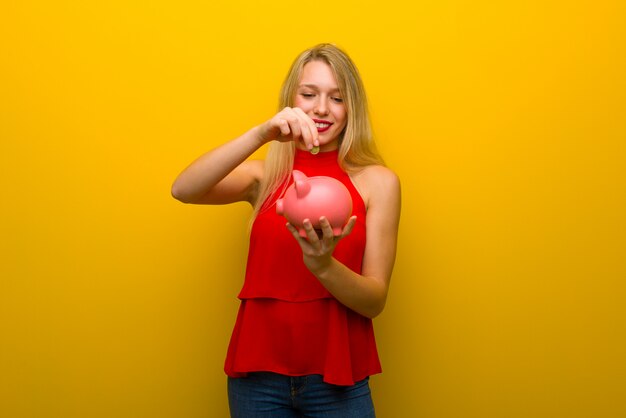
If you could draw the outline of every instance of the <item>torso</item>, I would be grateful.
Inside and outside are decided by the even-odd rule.
[[[374,335],[372,320],[350,309],[338,301],[305,266],[302,260],[302,250],[285,227],[285,221],[272,206],[276,196],[268,199],[252,225],[245,279],[240,294],[241,304],[225,363],[225,372],[232,377],[241,377],[250,372],[262,370],[292,376],[322,374],[326,382],[337,385],[348,385],[381,371]],[[336,152],[332,161],[330,154],[313,157],[307,153],[294,158],[294,167],[310,177],[328,175],[340,181],[349,189],[353,203],[353,213],[357,218],[351,233],[340,240],[334,249],[333,256],[348,268],[358,274],[362,272],[367,236],[367,211],[363,195],[372,202],[371,194],[376,188],[375,170],[363,169],[353,177],[349,176],[338,166]],[[254,163],[255,168],[263,167],[262,163]],[[374,188],[368,185],[373,182]]]

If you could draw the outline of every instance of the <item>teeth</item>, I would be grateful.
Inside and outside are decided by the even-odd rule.
[[[315,124],[316,128],[325,128],[329,126],[330,126],[330,124],[316,123]]]

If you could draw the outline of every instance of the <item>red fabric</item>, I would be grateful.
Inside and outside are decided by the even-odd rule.
[[[362,316],[349,309],[335,299],[304,266],[300,247],[285,226],[287,220],[275,212],[275,197],[271,198],[263,211],[256,218],[251,231],[248,262],[244,284],[239,296],[241,304],[229,346],[225,364],[225,373],[232,377],[240,377],[254,371],[268,371],[293,376],[321,374],[326,382],[339,385],[351,385],[367,376],[381,372],[371,319]],[[333,256],[354,271],[360,274],[366,235],[365,223],[366,211],[363,200],[346,173],[342,171],[337,162],[338,152],[334,151],[315,155],[297,149],[293,166],[310,177],[322,175],[335,177],[349,188],[353,201],[353,214],[358,218],[352,233],[337,244]]]

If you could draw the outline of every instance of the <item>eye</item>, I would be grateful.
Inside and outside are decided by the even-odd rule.
[[[314,94],[310,93],[301,93],[301,97],[302,96],[306,98],[310,98],[314,97]]]
[[[331,99],[337,103],[343,103],[343,99],[339,97],[332,97]]]

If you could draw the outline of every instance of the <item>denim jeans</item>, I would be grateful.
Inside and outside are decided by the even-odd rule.
[[[294,418],[298,417],[317,418],[375,418],[375,414],[369,386],[369,377],[351,386],[338,386],[323,382],[321,375],[312,375],[293,377],[267,372],[254,372],[243,378],[228,378],[228,394],[231,418]]]

